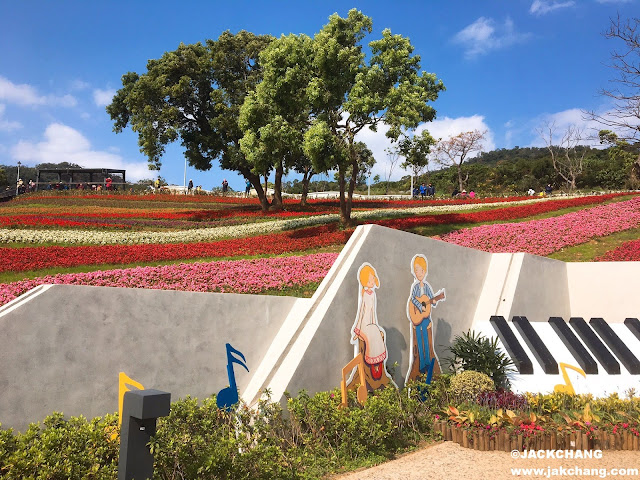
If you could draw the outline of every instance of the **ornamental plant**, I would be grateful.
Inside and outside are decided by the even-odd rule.
[[[467,402],[475,400],[479,394],[483,392],[494,391],[495,387],[493,380],[486,374],[470,370],[466,370],[453,376],[450,382],[450,391],[452,396],[459,402]]]
[[[456,337],[448,349],[451,353],[450,357],[445,358],[444,362],[452,372],[457,373],[470,370],[488,375],[494,383],[496,388],[509,389],[508,374],[515,371],[511,359],[498,348],[498,337],[488,338],[481,334],[469,331]]]

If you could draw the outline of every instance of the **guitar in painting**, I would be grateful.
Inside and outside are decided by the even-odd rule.
[[[412,322],[416,326],[422,323],[423,320],[430,316],[432,307],[436,305],[439,301],[445,300],[445,294],[444,290],[440,290],[432,299],[426,294],[415,298],[423,307],[423,311],[419,310],[412,301],[410,302],[409,315]]]

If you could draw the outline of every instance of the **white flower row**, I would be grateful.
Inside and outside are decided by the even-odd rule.
[[[27,243],[88,244],[140,244],[206,242],[226,238],[235,238],[279,232],[301,227],[330,223],[340,219],[339,214],[327,214],[315,216],[228,226],[165,232],[121,232],[74,230],[41,230],[19,229],[0,229],[0,243],[10,243],[14,242]],[[470,210],[488,206],[508,206],[543,201],[548,199],[536,199],[506,202],[456,205],[446,205],[400,208],[389,208],[352,212],[353,218],[362,220],[410,214],[416,215],[462,211]]]

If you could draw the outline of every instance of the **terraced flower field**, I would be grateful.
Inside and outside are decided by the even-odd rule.
[[[313,201],[304,209],[295,200],[285,201],[285,211],[262,213],[256,200],[232,197],[154,195],[60,195],[32,194],[0,205],[0,305],[42,283],[58,283],[204,291],[309,295],[324,276],[353,231],[340,227],[337,201]],[[395,201],[356,201],[352,215],[360,223],[374,223],[492,252],[522,251],[539,255],[552,255],[567,249],[579,249],[585,244],[602,242],[608,249],[596,255],[574,255],[584,261],[640,260],[640,194],[632,192],[593,196],[545,198],[535,197],[490,198],[467,200]]]

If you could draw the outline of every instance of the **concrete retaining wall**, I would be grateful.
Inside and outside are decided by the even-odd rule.
[[[0,377],[0,424],[21,429],[55,411],[90,417],[118,411],[118,373],[123,371],[146,387],[171,392],[174,399],[191,395],[204,399],[228,385],[225,343],[229,342],[245,355],[251,374],[236,366],[236,377],[240,391],[245,389],[252,374],[261,362],[266,351],[297,299],[288,297],[187,292],[62,285],[53,285],[43,293],[15,308],[0,310],[0,363],[2,370]]]

